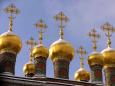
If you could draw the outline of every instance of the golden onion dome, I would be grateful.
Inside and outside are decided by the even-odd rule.
[[[22,47],[22,43],[20,37],[16,35],[12,32],[10,31],[8,31],[0,35],[0,52],[12,52],[16,54],[20,52],[18,51],[20,51]]]
[[[83,68],[81,68],[77,71],[76,72],[74,76],[74,79],[78,81],[89,81],[90,79],[90,73]]]
[[[115,49],[111,48],[108,48],[104,49],[101,53],[103,54],[104,58],[103,61],[104,59],[104,65],[108,65],[115,64]]]
[[[52,60],[56,60],[55,59],[61,57],[63,59],[69,60],[69,61],[73,59],[74,55],[74,49],[71,44],[63,39],[60,39],[56,41],[52,44],[51,45],[49,51],[49,56]],[[60,57],[58,57],[58,56],[59,56]]]
[[[91,54],[90,55],[88,58],[88,64],[91,66],[98,64],[99,65],[103,65],[103,58],[104,58],[102,54],[98,52],[94,51],[96,52],[94,52]]]
[[[23,71],[25,75],[31,74],[35,74],[35,65],[30,61],[24,65],[23,70]]]
[[[49,55],[49,50],[42,44],[38,44],[40,45],[35,46],[32,51],[32,55],[34,58],[39,57],[43,57],[47,58]]]

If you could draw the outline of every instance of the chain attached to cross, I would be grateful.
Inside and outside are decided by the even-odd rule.
[[[96,42],[97,44],[97,40],[98,38],[99,40],[100,36],[95,29],[93,29],[89,32],[88,36],[91,38],[93,45],[93,50],[96,51],[97,47]]]
[[[59,24],[60,29],[60,33],[58,34],[60,34],[60,38],[63,39],[64,34],[63,30],[64,26],[64,22],[65,23],[69,20],[67,16],[62,12],[58,13],[55,17],[54,15],[54,18],[56,21],[60,21],[60,26]]]
[[[14,4],[12,4],[10,5],[4,9],[5,12],[10,15],[9,18],[9,31],[12,31],[13,29],[13,19],[15,18],[14,15],[16,15],[20,13],[20,10],[17,8],[16,7]]]
[[[32,61],[32,52],[33,48],[36,44],[36,43],[33,38],[32,36],[29,40],[27,40],[26,44],[30,46],[29,51],[30,49],[30,61]]]
[[[109,23],[108,22],[104,24],[101,26],[101,28],[105,33],[106,37],[108,38],[107,43],[108,47],[111,47],[111,37],[113,32],[115,32],[115,28]]]
[[[84,68],[84,63],[83,60],[84,62],[84,57],[82,56],[86,55],[87,52],[86,52],[82,46],[81,45],[77,51],[78,54],[80,54],[80,67],[83,68]]]
[[[39,27],[38,33],[39,31],[39,39],[41,45],[42,43],[44,30],[47,28],[47,25],[44,23],[42,19],[40,21],[35,24],[36,28],[38,29]]]

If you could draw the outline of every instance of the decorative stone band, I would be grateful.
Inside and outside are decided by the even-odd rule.
[[[54,62],[55,62],[59,60],[63,60],[71,62],[70,61],[70,59],[61,57],[62,56],[58,56],[58,57],[51,60]]]
[[[103,84],[102,73],[102,65],[93,65],[95,66],[91,66],[91,82],[95,83],[96,84]]]
[[[36,70],[35,72],[35,76],[42,77],[46,77],[46,59],[47,61],[46,57],[36,57],[35,59],[34,57],[34,61]]]
[[[7,52],[7,53],[11,53],[16,55],[18,54],[14,51],[6,49],[3,50],[2,51],[1,49],[0,54]]]
[[[69,78],[69,67],[70,61],[63,59],[58,59],[54,61],[53,60],[54,70],[54,78],[58,78],[67,79]]]
[[[106,86],[115,86],[115,64],[112,65],[104,66],[105,79]]]
[[[12,74],[15,74],[15,66],[16,58],[16,54],[9,52],[2,52],[4,53],[0,53],[0,73],[8,72]]]

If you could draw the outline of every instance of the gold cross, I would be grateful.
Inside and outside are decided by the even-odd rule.
[[[8,14],[10,14],[9,19],[9,31],[12,31],[13,27],[13,22],[14,16],[15,14],[19,14],[20,12],[21,11],[17,8],[16,7],[14,4],[10,4],[9,6],[4,9],[4,11]]]
[[[36,46],[36,43],[33,38],[32,36],[29,40],[27,40],[26,44],[30,46],[29,51],[30,49],[30,61],[32,61],[32,54],[31,53],[34,46],[35,44]]]
[[[86,52],[82,46],[81,45],[77,51],[77,53],[81,55],[81,57],[84,55],[86,55]]]
[[[96,42],[97,44],[97,39],[101,38],[100,37],[100,35],[96,33],[98,32],[94,29],[93,29],[88,33],[90,34],[88,34],[92,41],[93,45],[93,48],[95,52],[97,48]]]
[[[19,14],[20,12],[21,11],[17,8],[16,7],[14,4],[10,4],[9,6],[4,9],[5,12],[11,15],[14,14]]]
[[[57,21],[60,21],[60,26],[59,24],[60,30],[60,38],[63,39],[64,31],[63,33],[64,24],[62,23],[65,23],[69,20],[67,16],[62,12],[58,13],[55,17],[54,15],[54,19]]]
[[[78,55],[79,53],[81,57],[80,58],[80,67],[83,68],[84,68],[84,63],[83,62],[84,60],[83,55],[86,55],[86,52],[82,46],[81,45],[77,51]]]
[[[43,30],[47,28],[47,25],[43,22],[42,18],[40,21],[35,24],[36,28],[39,28],[39,32],[38,30],[39,34],[39,38],[40,44],[42,44],[43,36],[44,31]]]
[[[115,30],[113,26],[109,23],[108,22],[104,24],[101,26],[101,29],[105,32],[107,39],[108,37],[107,43],[108,47],[111,47],[111,37],[113,32],[115,32]]]

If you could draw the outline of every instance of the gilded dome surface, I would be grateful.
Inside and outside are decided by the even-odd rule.
[[[92,52],[88,58],[88,63],[90,66],[97,65],[95,64],[99,65],[103,65],[103,58],[104,58],[102,54],[98,52],[93,52],[93,54]]]
[[[57,58],[58,60],[59,57],[67,60],[72,60],[74,56],[74,49],[70,43],[62,39],[60,39],[56,41],[52,44],[51,45],[49,51],[49,57],[53,60],[55,60]]]
[[[34,58],[42,56],[43,57],[47,58],[49,55],[49,50],[42,44],[38,44],[40,45],[35,46],[32,51],[32,55]]]
[[[30,74],[34,74],[35,72],[35,66],[30,60],[29,62],[25,64],[23,68],[23,73],[24,71],[25,75]]]
[[[76,72],[74,76],[74,79],[78,81],[89,81],[90,79],[90,73],[83,68],[81,68],[77,71]]]
[[[108,65],[115,64],[115,49],[111,48],[108,48],[104,49],[101,53],[103,54],[104,58],[103,61],[104,59],[104,65]]]
[[[15,53],[16,54],[20,52],[18,51],[20,51],[22,47],[22,43],[20,37],[16,35],[12,32],[10,31],[8,31],[0,35],[0,52],[6,52],[6,51]]]

